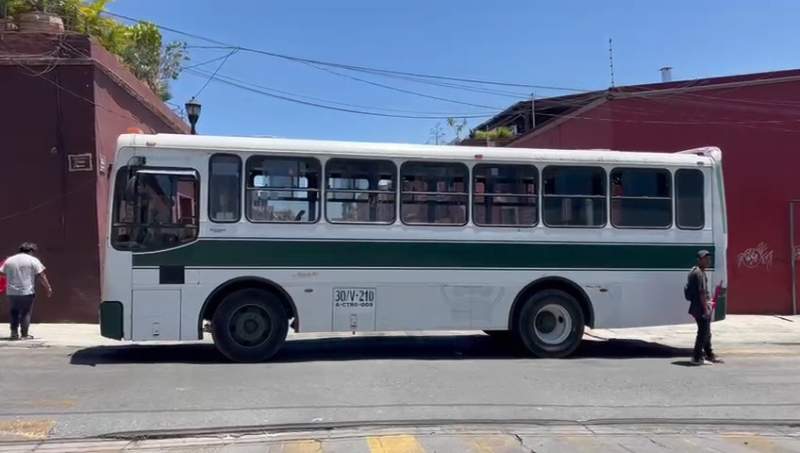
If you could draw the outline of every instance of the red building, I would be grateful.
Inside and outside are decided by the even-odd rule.
[[[0,32],[0,135],[2,139],[0,173],[0,256],[12,254],[21,241],[32,241],[39,244],[41,256],[56,291],[52,299],[40,298],[34,310],[34,322],[96,322],[100,293],[103,242],[106,236],[108,179],[118,135],[135,126],[147,132],[185,133],[188,127],[158,97],[97,43],[82,35]],[[8,314],[4,308],[0,310],[0,319],[5,320]]]
[[[790,236],[790,200],[800,199],[800,183],[796,172],[800,164],[800,69],[774,72],[612,88],[608,90],[539,100],[535,100],[535,128],[531,116],[531,102],[520,102],[478,127],[482,131],[505,125],[517,134],[501,146],[575,149],[596,148],[620,150],[669,152],[708,145],[722,148],[729,224],[729,309],[731,313],[786,314],[796,312],[797,308],[793,303],[793,255]],[[800,216],[795,211],[796,226],[800,231]],[[800,234],[796,234],[795,244],[800,244]],[[480,142],[470,138],[472,145]]]

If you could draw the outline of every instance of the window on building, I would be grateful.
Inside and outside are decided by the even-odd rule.
[[[676,197],[676,208],[677,224],[680,229],[702,229],[704,226],[704,178],[703,174],[700,170],[690,169],[679,169],[675,175]]]
[[[195,170],[122,167],[117,174],[115,189],[111,239],[112,245],[119,250],[146,251],[163,250],[193,241],[197,238],[199,221],[199,180]]]
[[[488,164],[478,164],[473,167],[473,221],[476,225],[485,226],[531,226],[536,224],[538,219],[537,193],[538,175],[536,167],[529,165]]]
[[[326,219],[332,223],[371,223],[390,224],[394,222],[396,209],[396,167],[393,162],[381,160],[345,159],[331,159],[326,164]]]
[[[546,226],[563,227],[600,227],[606,224],[606,173],[601,167],[575,166],[548,166],[543,171],[542,177],[543,183],[543,219]]]
[[[665,169],[627,168],[616,168],[611,173],[611,220],[614,227],[627,228],[669,228],[672,223],[671,173]]]
[[[209,174],[209,200],[208,211],[209,219],[214,222],[237,222],[241,215],[241,176],[242,168],[241,159],[237,156],[233,155],[217,154],[210,157]]]
[[[463,225],[467,223],[468,190],[467,185],[469,171],[465,165],[459,163],[405,162],[401,168],[401,218],[404,223],[420,225],[428,224],[435,225]]]
[[[319,219],[320,202],[319,198],[321,170],[320,162],[314,158],[302,157],[255,156],[247,159],[246,170],[246,213],[249,220],[253,222],[304,223],[315,223]]]

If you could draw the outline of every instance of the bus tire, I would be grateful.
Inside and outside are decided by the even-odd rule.
[[[272,357],[284,343],[288,330],[288,317],[279,298],[274,293],[261,289],[249,288],[236,291],[226,296],[213,315],[212,324],[212,336],[217,349],[227,358],[236,362],[257,362],[266,360]]]
[[[572,296],[564,291],[552,289],[535,292],[525,303],[517,317],[514,332],[527,351],[540,358],[560,358],[568,356],[576,350],[580,343],[584,330],[584,316],[578,301]]]

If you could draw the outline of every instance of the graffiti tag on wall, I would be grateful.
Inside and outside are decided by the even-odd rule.
[[[774,256],[774,250],[770,249],[766,242],[760,242],[754,247],[746,249],[737,255],[737,267],[740,268],[755,269],[760,267],[764,267],[768,270],[772,268]]]

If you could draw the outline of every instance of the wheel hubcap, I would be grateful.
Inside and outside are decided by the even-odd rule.
[[[269,337],[270,331],[270,318],[267,312],[261,307],[257,305],[247,305],[238,309],[231,317],[229,325],[229,331],[234,341],[240,345],[249,347],[256,346],[262,343]]]
[[[572,326],[573,322],[570,314],[563,306],[556,304],[549,304],[540,308],[535,315],[533,323],[533,328],[537,338],[547,345],[557,345],[563,343],[569,336],[572,331]]]

